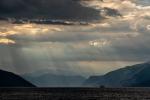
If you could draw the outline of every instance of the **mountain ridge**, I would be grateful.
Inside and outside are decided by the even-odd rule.
[[[117,69],[119,70],[112,71],[104,75],[98,76],[92,76],[87,79],[84,83],[84,85],[91,86],[98,86],[115,87],[149,87],[150,85],[150,76],[149,78],[150,74],[149,75],[150,67],[150,63],[148,62],[146,63],[138,64],[131,66],[126,66],[128,67]],[[143,84],[148,84],[146,85]]]
[[[32,84],[24,79],[18,75],[14,74],[14,73],[1,70],[0,71],[0,87],[34,87],[36,86]]]

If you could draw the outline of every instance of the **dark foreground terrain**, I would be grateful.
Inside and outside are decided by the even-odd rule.
[[[0,88],[0,100],[150,100],[150,89],[138,88]]]
[[[20,76],[13,73],[1,70],[0,71],[0,87],[35,87],[35,86]]]

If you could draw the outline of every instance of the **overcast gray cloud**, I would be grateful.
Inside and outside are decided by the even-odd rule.
[[[58,16],[53,16],[53,18],[63,18],[61,19],[69,18],[73,19],[79,18],[76,16],[83,16],[79,19],[86,19],[87,15],[85,14],[74,8],[78,7],[84,9],[90,15],[88,11],[94,11],[94,17],[102,16],[106,18],[102,20],[98,20],[94,23],[89,23],[89,25],[75,25],[71,26],[57,25],[40,25],[28,23],[29,24],[12,24],[7,22],[1,21],[0,28],[0,49],[0,54],[2,55],[0,58],[1,64],[8,67],[2,69],[8,69],[19,72],[25,72],[43,69],[58,69],[62,68],[70,71],[77,70],[74,72],[78,72],[80,68],[80,74],[85,73],[91,74],[89,70],[98,71],[101,73],[105,73],[106,71],[118,68],[123,66],[140,62],[144,62],[150,60],[150,47],[149,45],[150,41],[149,36],[150,38],[150,9],[149,5],[145,4],[148,1],[143,1],[135,0],[129,1],[131,0],[105,0],[104,2],[98,1],[85,1],[80,4],[77,2],[69,0],[60,0],[56,2],[52,0],[48,2],[53,2],[50,8],[53,9],[51,14],[48,16],[55,15],[53,11],[58,7],[56,6],[63,7],[67,7],[67,8],[62,8],[66,11],[60,13],[59,9],[56,10],[56,15]],[[1,15],[9,15],[13,16],[17,14],[23,16],[14,8],[20,7],[16,4],[21,4],[24,6],[28,5],[28,7],[20,10],[30,10],[38,14],[44,15],[38,12],[48,8],[43,7],[43,6],[46,1],[40,1],[35,4],[35,1],[21,0],[15,1],[16,3],[5,4],[3,0],[2,6],[4,11],[1,10]],[[113,14],[115,15],[120,12],[122,16],[114,17]],[[69,10],[67,3],[74,5],[75,6],[69,6],[70,8]],[[47,12],[52,10],[47,10],[43,13],[47,16]],[[14,9],[10,10],[7,8],[11,8],[12,6]],[[38,6],[43,8],[39,10]],[[111,10],[106,11],[108,8]],[[111,16],[108,15],[112,12]]]

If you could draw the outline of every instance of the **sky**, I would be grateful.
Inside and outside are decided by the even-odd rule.
[[[87,76],[92,75],[100,75],[116,69],[135,64],[150,61],[150,47],[149,45],[150,41],[149,37],[150,37],[150,0],[87,0],[31,0],[1,0],[0,3],[0,69],[6,70],[20,74],[34,72],[42,70],[52,70],[58,73],[66,74],[67,73]],[[74,25],[52,24],[38,24],[34,23],[16,24],[10,22],[10,19],[20,20],[25,18],[31,20],[36,19],[59,20],[63,21],[63,23],[70,22],[75,23]],[[79,25],[83,22],[89,23],[86,25]]]

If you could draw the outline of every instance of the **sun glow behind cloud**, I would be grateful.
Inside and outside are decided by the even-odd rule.
[[[64,29],[62,28],[61,28],[53,26],[42,25],[30,24],[16,24],[4,23],[8,25],[7,26],[1,27],[0,30],[0,37],[1,41],[3,40],[4,41],[8,41],[4,38],[11,38],[13,36],[25,36],[34,38],[35,37],[45,35],[48,33],[52,34],[52,33],[56,32],[60,32]],[[10,44],[8,43],[13,44],[11,43],[15,44],[16,42],[16,41],[12,39],[7,39],[9,40],[13,40],[6,43],[4,42],[1,42],[1,45],[2,43],[6,44]],[[12,42],[13,41],[15,42]]]
[[[11,44],[15,44],[15,41],[5,38],[1,38],[3,39],[0,39],[0,44],[8,44],[6,45]]]
[[[91,46],[103,48],[103,47],[108,46],[111,44],[111,41],[105,40],[106,39],[103,39],[99,40],[94,40],[89,42],[89,43]]]

